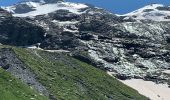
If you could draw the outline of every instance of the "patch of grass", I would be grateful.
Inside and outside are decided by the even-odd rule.
[[[24,84],[21,82],[19,81],[21,80],[16,79],[13,77],[8,73],[4,70],[0,68],[0,100],[29,100],[33,99],[38,100],[47,100],[47,98],[43,96],[42,96],[36,92],[28,86]]]
[[[20,48],[13,48],[13,49],[18,56],[28,67],[31,70],[35,73],[38,81],[44,85],[47,89],[52,94],[59,100],[110,100],[108,99],[115,100],[147,100],[147,98],[141,95],[136,91],[129,87],[123,84],[116,79],[108,75],[103,71],[96,68],[86,63],[80,61],[63,53],[51,53],[42,51],[34,50],[28,50]]]

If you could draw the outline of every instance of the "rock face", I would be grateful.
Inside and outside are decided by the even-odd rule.
[[[3,44],[7,44],[20,46],[29,45],[35,44],[42,41],[44,38],[44,34],[45,34],[44,30],[40,27],[32,25],[31,24],[24,21],[20,19],[10,18],[6,18],[8,19],[4,19],[0,24],[0,34],[1,34],[0,38],[0,42]]]
[[[15,18],[10,14],[5,11],[1,10],[0,13],[0,43],[4,44],[20,46],[25,46],[35,44],[41,42],[44,38],[45,30],[42,28],[38,26],[37,26],[25,21],[25,20],[19,18]]]
[[[0,36],[6,38],[1,43],[10,44],[12,43],[6,41],[10,41],[14,38],[9,36],[12,34],[18,34],[19,40],[13,41],[13,45],[21,46],[32,45],[40,42],[40,47],[44,49],[59,50],[57,49],[69,50],[73,56],[87,62],[92,64],[101,69],[115,72],[117,77],[121,79],[134,78],[140,78],[150,80],[157,82],[167,82],[169,75],[162,72],[169,69],[170,69],[170,51],[169,47],[170,39],[170,24],[164,20],[154,21],[147,19],[141,21],[133,18],[132,19],[124,18],[128,16],[117,16],[106,11],[105,10],[88,5],[64,2],[59,2],[51,4],[46,4],[39,2],[37,5],[37,2],[32,2],[33,8],[32,6],[25,12],[18,12],[15,10],[23,4],[18,4],[13,6],[4,8],[10,12],[13,12],[13,15],[21,18],[12,18],[14,19],[23,20],[22,24],[17,25],[19,22],[15,24],[12,22],[12,27],[16,25],[18,26],[12,29],[12,33],[4,31],[0,27],[0,33],[5,33]],[[43,13],[34,13],[39,11],[43,7],[49,8],[48,11],[43,11]],[[156,9],[163,10],[170,10],[162,6]],[[25,2],[26,6],[21,9],[28,9],[29,3]],[[144,12],[149,12],[153,10],[148,9]],[[2,26],[5,24],[1,24],[1,27],[9,27],[7,26]],[[55,9],[51,10],[50,7],[55,7]],[[23,28],[24,32],[18,29]],[[27,42],[20,42],[24,40],[27,40]],[[10,21],[14,21],[10,19]]]

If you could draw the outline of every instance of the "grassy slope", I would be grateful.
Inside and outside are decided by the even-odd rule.
[[[33,51],[31,52],[27,50],[19,48],[14,48],[15,52],[22,61],[37,75],[37,79],[58,99],[61,100],[108,100],[108,98],[112,98],[114,100],[145,100],[147,99],[136,92],[136,91],[132,89],[113,78],[106,74],[105,72],[95,68],[92,66],[64,54],[52,53],[40,51]]]
[[[29,87],[21,82],[20,81],[20,80],[14,78],[8,73],[2,69],[0,67],[0,100],[29,100],[35,98],[33,99],[40,100],[48,100],[45,97],[41,96],[37,93],[34,91]]]

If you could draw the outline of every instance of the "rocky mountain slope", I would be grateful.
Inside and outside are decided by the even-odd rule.
[[[125,15],[117,16],[108,12],[103,9],[92,6],[93,5],[65,2],[61,1],[45,0],[33,0],[29,1],[23,2],[7,7],[3,7],[0,11],[0,43],[3,45],[8,45],[12,46],[1,50],[2,59],[5,55],[5,61],[0,61],[0,66],[25,83],[30,85],[37,91],[53,100],[58,99],[77,99],[82,98],[87,100],[91,98],[98,99],[100,98],[108,100],[123,99],[140,99],[142,100],[146,97],[142,97],[133,90],[125,86],[113,78],[108,76],[103,71],[107,72],[108,71],[112,73],[115,77],[123,80],[132,78],[150,80],[159,83],[168,83],[170,74],[166,72],[170,70],[170,51],[169,47],[170,39],[170,33],[169,35],[170,28],[169,19],[165,20],[165,17],[169,16],[165,6],[156,4],[147,6],[134,12]],[[160,13],[167,12],[163,16],[153,15],[158,12]],[[155,16],[153,20],[149,17],[143,16],[148,13],[153,13],[147,16]],[[26,76],[30,76],[27,80]],[[11,66],[5,66],[9,64]],[[142,9],[147,10],[146,12]]]
[[[140,100],[147,100],[147,98],[141,95],[136,91],[132,89],[120,82],[116,79],[108,75],[103,71],[98,69],[71,56],[70,56],[69,52],[62,52],[60,51],[52,52],[41,50],[21,48],[8,46],[0,46],[0,57],[1,59],[0,66],[2,66],[2,69],[0,69],[0,75],[1,73],[0,80],[1,100],[33,100],[73,100],[71,99],[78,100],[82,99],[87,100],[92,99],[113,100],[117,100],[124,99],[129,100],[133,99]],[[7,72],[12,75],[6,74]]]

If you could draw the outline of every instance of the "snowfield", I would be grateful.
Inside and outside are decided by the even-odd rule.
[[[128,80],[118,80],[121,82],[132,88],[136,90],[141,94],[147,97],[152,100],[169,100],[170,97],[169,92],[170,94],[170,89],[167,84],[157,84],[151,81],[147,81],[140,79],[132,79]],[[116,74],[113,72],[109,72],[108,70],[107,75],[108,73],[111,77],[112,76]],[[169,74],[169,69],[168,72]]]
[[[23,13],[19,14],[20,13],[15,13],[16,6],[15,8],[15,6],[3,7],[5,9],[9,12],[12,12],[13,14],[13,16],[18,17],[33,17],[38,15],[42,15],[54,12],[58,10],[68,10],[73,13],[77,14],[81,14],[84,12],[80,12],[80,10],[88,7],[87,5],[78,3],[63,2],[55,3],[49,3],[49,4],[38,2],[40,3],[34,2],[25,2],[25,4],[29,6],[29,7],[33,9],[34,10],[27,13]]]
[[[133,18],[137,20],[145,20],[147,19],[157,21],[170,21],[169,17],[170,15],[170,10],[160,10],[156,8],[163,7],[168,7],[170,6],[165,6],[161,4],[150,4],[152,5],[148,5],[144,7],[129,13],[121,15],[117,15],[120,16],[128,16],[124,18],[126,19],[131,18]]]
[[[139,92],[140,94],[145,95],[145,96],[150,98],[152,100],[169,100],[170,98],[170,88],[167,88],[169,87],[165,84],[157,84],[153,82],[149,81],[145,81],[141,79],[132,79],[130,80],[120,81],[127,85],[133,88]]]

